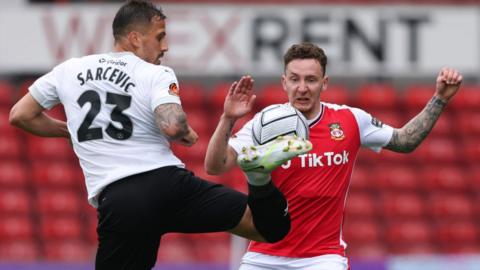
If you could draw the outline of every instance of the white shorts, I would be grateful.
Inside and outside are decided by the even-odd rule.
[[[348,270],[348,259],[342,256],[334,254],[324,255],[306,258],[294,258],[275,256],[252,252],[247,252],[243,257],[239,270]]]

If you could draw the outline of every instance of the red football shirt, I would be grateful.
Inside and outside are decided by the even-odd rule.
[[[362,110],[345,106],[322,103],[321,112],[316,118],[310,121],[310,140],[314,147],[309,153],[296,157],[272,172],[272,181],[284,194],[288,201],[292,224],[291,231],[283,240],[273,244],[254,242],[250,242],[249,251],[278,256],[303,258],[329,254],[338,254],[344,256],[346,245],[342,238],[342,227],[346,197],[347,192],[356,156],[360,146],[366,146],[378,151],[389,142],[393,131],[391,127],[383,124]],[[253,144],[251,137],[252,120],[250,121],[228,142],[238,153],[243,146]]]

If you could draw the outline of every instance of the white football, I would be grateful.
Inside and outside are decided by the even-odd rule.
[[[255,145],[262,145],[273,140],[279,136],[294,135],[302,138],[309,139],[309,128],[307,120],[302,113],[289,104],[275,104],[265,108],[254,116],[252,130],[252,138]]]

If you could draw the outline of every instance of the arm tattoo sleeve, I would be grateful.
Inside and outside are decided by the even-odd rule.
[[[434,96],[428,103],[424,109],[416,116],[400,129],[395,129],[392,136],[391,140],[385,148],[397,152],[401,152],[405,153],[412,152],[426,137],[429,134],[444,108],[447,103]]]
[[[175,132],[169,132],[169,139],[174,140],[179,139],[187,135],[189,131],[187,123],[186,115],[180,105],[173,103],[166,103],[158,106],[155,110],[156,121],[157,125],[161,130],[162,132],[166,133],[165,131],[169,130],[173,130]]]

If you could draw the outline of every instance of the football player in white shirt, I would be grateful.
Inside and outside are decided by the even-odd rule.
[[[313,145],[312,151],[307,154],[301,155],[272,171],[271,176],[274,183],[287,198],[291,220],[291,231],[283,240],[272,244],[252,241],[242,261],[241,270],[258,270],[265,269],[288,270],[346,270],[350,267],[345,252],[346,244],[342,238],[343,213],[350,179],[358,149],[362,146],[378,151],[383,148],[398,152],[411,152],[422,142],[429,133],[449,100],[456,94],[462,81],[462,75],[456,70],[449,68],[442,68],[436,80],[436,91],[424,109],[402,128],[396,129],[382,123],[361,109],[321,102],[321,92],[327,89],[328,81],[326,74],[327,57],[321,48],[311,43],[294,44],[286,53],[284,59],[285,72],[282,77],[282,84],[291,105],[303,113],[309,122],[310,128],[310,140]],[[230,133],[235,121],[251,111],[251,107],[247,106],[249,101],[256,98],[251,91],[239,99],[229,95],[225,101],[224,112],[208,147],[205,163],[208,174],[219,174],[227,171],[234,166],[237,155],[243,147],[253,144],[251,136],[252,121],[246,123],[244,127],[229,140],[224,140]]]
[[[113,21],[114,47],[112,52],[70,59],[58,65],[50,72],[40,78],[29,88],[29,92],[11,109],[10,120],[12,124],[38,136],[69,138],[83,170],[90,204],[97,208],[99,220],[97,229],[99,242],[95,264],[97,269],[130,269],[134,270],[151,269],[155,264],[161,236],[169,232],[182,232],[189,233],[227,231],[256,241],[275,242],[285,237],[290,228],[290,219],[285,198],[270,181],[270,171],[284,162],[311,149],[311,143],[294,139],[282,141],[257,150],[259,158],[252,162],[264,167],[259,173],[246,172],[249,188],[249,196],[220,185],[208,182],[193,175],[171,151],[169,143],[179,143],[189,146],[197,141],[198,136],[188,125],[187,118],[180,105],[179,86],[173,70],[159,63],[167,48],[165,14],[150,2],[137,0],[126,3],[118,11]],[[67,123],[49,117],[42,112],[57,105],[63,104],[67,118]],[[230,91],[233,96],[251,91],[253,83],[243,77]],[[287,145],[291,145],[291,151],[282,151]],[[263,155],[263,150],[268,150],[269,155]]]

